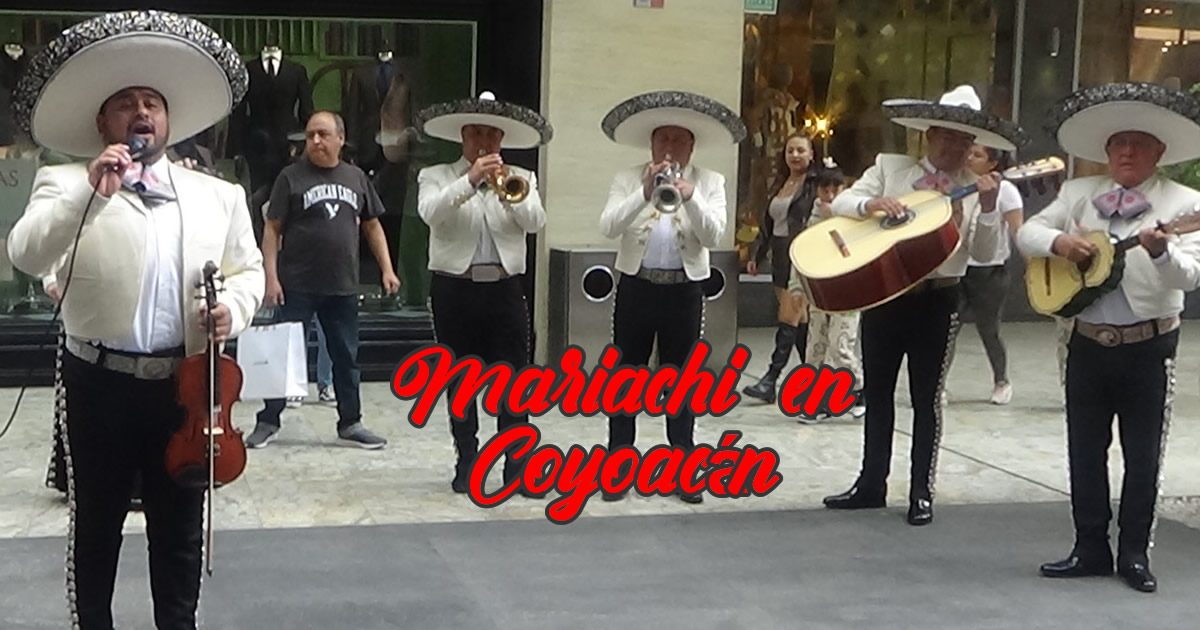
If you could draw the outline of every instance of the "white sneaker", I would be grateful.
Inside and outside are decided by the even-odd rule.
[[[995,385],[990,401],[992,404],[1001,405],[1008,405],[1011,401],[1013,392],[1011,383],[1004,383]]]
[[[302,406],[304,398],[302,397],[291,397],[286,400],[286,408],[299,408]]]

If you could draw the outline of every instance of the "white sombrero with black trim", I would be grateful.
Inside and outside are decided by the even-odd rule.
[[[427,136],[457,143],[462,143],[461,129],[468,125],[484,125],[497,128],[505,132],[500,147],[508,149],[528,149],[549,143],[553,136],[553,128],[542,115],[528,108],[514,104],[496,100],[492,92],[483,92],[478,99],[464,99],[433,105],[418,112],[414,118],[414,126]]]
[[[1200,101],[1190,94],[1147,83],[1113,83],[1079,90],[1053,107],[1045,123],[1045,130],[1055,138],[1065,151],[1080,158],[1102,163],[1107,161],[1107,141],[1115,134],[1128,131],[1139,131],[1153,136],[1166,145],[1166,150],[1158,164],[1166,166],[1200,157]]]
[[[95,117],[106,100],[119,91],[132,87],[147,87],[160,93],[166,101],[170,123],[169,146],[187,139],[225,118],[245,95],[248,85],[248,71],[234,48],[210,28],[194,19],[167,12],[148,10],[105,14],[71,26],[41,50],[32,60],[13,93],[13,108],[18,122],[40,146],[74,156],[91,157],[101,153],[105,145],[97,129]]]
[[[656,91],[635,96],[615,106],[602,120],[601,127],[606,136],[618,144],[644,149],[649,145],[651,136],[656,129],[667,126],[678,126],[689,130],[693,134],[696,147],[711,147],[738,143],[745,139],[747,132],[745,125],[739,116],[728,107],[708,97],[684,91]]]
[[[932,127],[939,127],[963,132],[974,136],[975,142],[981,145],[1005,151],[1014,151],[1030,141],[1022,129],[1014,123],[982,110],[981,100],[972,86],[962,85],[942,95],[937,103],[915,99],[894,99],[883,102],[882,107],[885,115],[897,124],[920,131],[925,131]]]

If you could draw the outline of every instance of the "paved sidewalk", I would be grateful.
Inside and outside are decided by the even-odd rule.
[[[546,500],[515,499],[487,511],[449,490],[454,455],[443,405],[424,429],[407,424],[407,404],[394,399],[386,383],[364,384],[365,425],[391,440],[384,451],[365,451],[336,442],[334,408],[315,404],[315,391],[306,407],[285,412],[281,438],[264,450],[251,450],[248,468],[239,481],[217,492],[215,524],[219,530],[464,521],[543,519]],[[973,327],[964,327],[949,384],[949,405],[939,461],[937,505],[1065,502],[1067,487],[1064,424],[1058,391],[1053,326],[1047,323],[1015,323],[1004,326],[1015,390],[1013,404],[1002,407],[988,404],[991,375]],[[672,499],[632,497],[618,503],[590,502],[580,519],[622,515],[683,514],[759,510],[819,509],[821,497],[846,489],[856,476],[861,455],[861,422],[846,418],[815,426],[800,425],[772,406],[744,403],[722,418],[700,418],[696,440],[714,444],[724,429],[743,430],[743,443],[776,448],[782,459],[783,483],[768,497],[720,500],[710,497],[695,507]],[[0,441],[0,538],[56,536],[66,532],[67,513],[57,493],[42,486],[51,444],[51,390],[29,389],[10,434]],[[1184,327],[1177,382],[1175,414],[1164,470],[1162,514],[1200,528],[1200,391],[1200,324],[1188,322]],[[607,431],[604,418],[567,418],[553,412],[538,420],[545,441],[560,445],[605,443]],[[893,505],[902,505],[907,493],[908,413],[900,411],[890,494]],[[742,330],[742,340],[753,352],[747,384],[763,369],[773,337],[772,329]],[[638,445],[644,449],[666,440],[662,420],[640,421]],[[251,400],[235,406],[235,423],[248,433],[260,404]],[[0,390],[0,409],[7,418],[18,390]],[[131,513],[126,526],[131,533],[143,530],[143,517]],[[1114,489],[1122,466],[1116,444],[1112,453]],[[495,430],[494,420],[484,417],[481,443]],[[1064,503],[1060,516],[1063,535],[1069,536],[1069,516]],[[906,406],[907,384],[901,381],[899,403]]]

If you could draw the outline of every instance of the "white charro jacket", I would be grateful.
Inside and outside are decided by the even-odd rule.
[[[54,273],[61,288],[69,280],[69,290],[61,309],[66,333],[93,341],[128,337],[142,288],[149,212],[137,195],[124,189],[109,198],[96,194],[74,251],[75,238],[92,190],[84,163],[42,167],[35,178],[32,195],[24,213],[10,233],[6,248],[13,264],[27,274],[43,278]],[[183,235],[182,269],[185,323],[185,342],[187,354],[203,353],[208,341],[198,318],[202,302],[193,286],[201,280],[205,262],[215,261],[225,279],[218,301],[228,306],[232,316],[232,337],[247,329],[262,301],[265,287],[261,253],[256,244],[243,187],[173,164],[169,168],[179,201]],[[67,278],[72,250],[75,256],[71,278]]]
[[[1166,260],[1155,263],[1144,248],[1136,247],[1126,252],[1124,273],[1120,285],[1134,314],[1143,320],[1157,319],[1179,314],[1184,308],[1184,292],[1200,288],[1200,232],[1179,236],[1171,236]],[[1018,232],[1017,243],[1021,253],[1031,257],[1051,257],[1054,240],[1063,233],[1077,234],[1096,230],[1109,231],[1110,220],[1102,216],[1093,205],[1093,199],[1118,187],[1113,179],[1106,176],[1091,176],[1065,182],[1055,200],[1026,222]],[[1116,237],[1125,238],[1159,221],[1168,222],[1181,214],[1196,209],[1200,203],[1200,192],[1155,175],[1138,187],[1153,207],[1134,218]]]
[[[685,272],[691,281],[706,280],[710,274],[710,249],[718,246],[727,226],[725,178],[719,173],[689,164],[683,171],[683,178],[692,184],[695,190],[692,196],[672,218]],[[643,188],[644,164],[618,172],[611,186],[607,203],[600,217],[600,228],[603,235],[610,239],[621,238],[615,266],[617,270],[630,275],[638,273],[647,250],[650,234],[661,215],[645,198]]]
[[[426,167],[419,172],[418,213],[430,227],[429,270],[457,274],[465,273],[469,268],[484,229],[490,230],[504,270],[511,275],[524,274],[526,266],[526,234],[538,232],[545,225],[546,217],[534,174],[520,167],[505,165],[511,173],[526,178],[529,183],[529,194],[521,203],[505,206],[493,193],[479,191],[471,185],[465,175],[471,164],[461,157],[457,162]]]

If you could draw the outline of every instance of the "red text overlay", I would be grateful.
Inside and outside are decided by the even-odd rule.
[[[458,358],[445,345],[430,344],[409,355],[394,374],[392,386],[396,398],[414,402],[408,416],[412,425],[423,428],[439,399],[445,394],[452,418],[463,420],[471,404],[481,402],[484,413],[540,416],[556,408],[566,416],[624,415],[675,416],[685,409],[696,415],[721,416],[735,407],[741,399],[735,387],[751,356],[747,348],[738,344],[717,373],[705,367],[712,348],[703,340],[696,343],[682,366],[662,365],[656,369],[622,364],[619,349],[608,345],[590,373],[584,370],[585,356],[581,348],[570,346],[554,367],[530,366],[517,369],[504,362],[487,365],[475,355]],[[609,453],[598,445],[589,450],[577,445],[565,452],[552,445],[539,446],[540,434],[536,426],[525,424],[510,428],[493,438],[478,456],[471,470],[470,498],[483,508],[497,505],[511,496],[520,482],[532,494],[543,494],[553,489],[564,495],[547,506],[547,517],[556,523],[567,523],[576,518],[589,497],[598,490],[621,492],[633,487],[643,495],[708,492],[718,497],[763,496],[779,484],[778,457],[773,449],[734,448],[741,434],[732,430],[723,434],[718,450],[704,445],[687,452],[660,445],[644,454],[630,447]],[[786,377],[777,403],[786,416],[846,413],[855,403],[856,378],[849,370],[801,365]],[[492,465],[505,453],[517,460],[527,460],[524,476],[493,495],[484,494],[483,483]],[[624,490],[612,484],[624,479]]]

